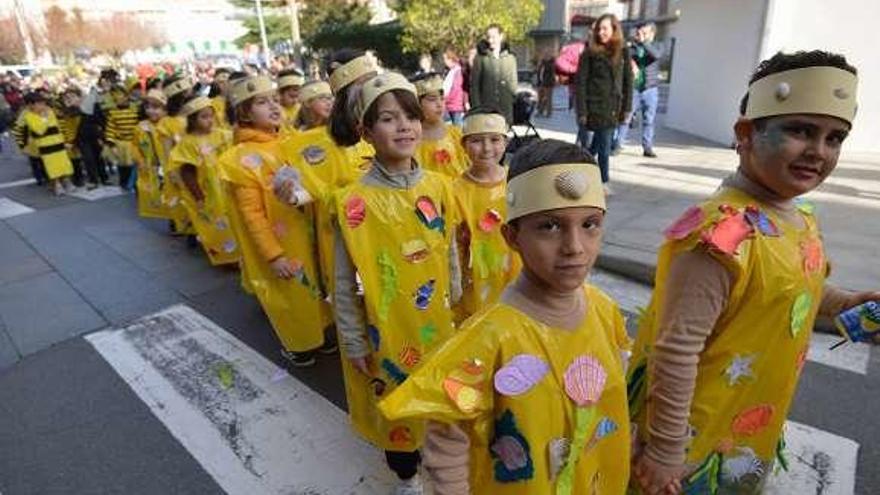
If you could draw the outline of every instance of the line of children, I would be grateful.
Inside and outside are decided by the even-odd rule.
[[[445,109],[443,94],[443,79],[438,73],[430,73],[417,76],[412,79],[416,86],[424,118],[423,138],[418,147],[416,156],[419,162],[425,169],[438,172],[454,179],[458,178],[467,168],[467,157],[461,142],[461,129],[457,126],[443,120]]]
[[[165,81],[162,90],[166,98],[166,114],[160,119],[156,125],[159,141],[158,155],[163,178],[162,187],[163,204],[169,213],[171,220],[170,225],[172,232],[182,235],[192,235],[194,231],[188,220],[187,212],[181,201],[180,182],[170,171],[169,167],[170,163],[169,157],[172,149],[182,138],[185,132],[186,124],[185,120],[179,113],[184,103],[192,93],[192,82],[186,77],[175,76]]]
[[[179,115],[186,119],[186,132],[170,153],[168,169],[170,174],[180,182],[182,202],[187,212],[189,221],[195,231],[198,240],[213,265],[223,265],[237,263],[239,259],[239,249],[227,215],[226,198],[217,159],[231,144],[231,131],[215,127],[216,118],[211,99],[203,96],[193,96],[183,104]]]
[[[160,159],[161,149],[157,127],[158,123],[165,115],[165,107],[167,100],[162,90],[153,88],[147,91],[142,100],[144,119],[140,121],[134,130],[133,137],[133,158],[138,169],[136,182],[138,202],[138,211],[140,216],[144,217],[170,220],[172,217],[162,199],[162,172]]]

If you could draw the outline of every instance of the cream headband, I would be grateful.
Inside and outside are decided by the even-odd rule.
[[[490,133],[506,135],[508,130],[508,126],[505,119],[502,115],[493,113],[488,113],[484,114],[476,114],[465,117],[462,130],[462,138],[470,135]]]
[[[364,55],[348,62],[335,69],[329,78],[329,83],[334,94],[339,92],[343,88],[363,76],[377,70],[371,59]]]
[[[301,75],[292,74],[278,78],[277,85],[279,89],[294,86],[302,86],[305,82],[305,77]]]
[[[229,98],[233,106],[237,106],[243,102],[255,96],[262,94],[271,93],[275,91],[275,87],[271,79],[265,76],[253,76],[235,80],[229,92]]]
[[[305,103],[317,97],[324,96],[332,97],[332,92],[329,84],[324,81],[313,81],[302,86],[298,98],[301,103]]]
[[[204,109],[212,106],[212,101],[208,98],[203,96],[199,96],[189,101],[181,107],[179,114],[180,116],[187,117]]]
[[[417,90],[418,97],[421,97],[431,93],[442,93],[443,89],[443,79],[439,76],[433,76],[428,78],[417,81],[414,83]]]
[[[507,189],[507,221],[538,212],[571,207],[595,207],[606,211],[605,199],[599,169],[596,165],[584,163],[572,163],[542,166],[519,175],[508,182]]]
[[[857,76],[847,71],[834,67],[821,66],[796,69],[773,74],[752,83],[748,92],[748,101],[745,117],[751,119],[782,115],[799,114],[816,114],[837,117],[851,124],[858,108],[856,99],[858,82]]]
[[[188,79],[184,78],[168,85],[164,86],[162,90],[166,97],[166,98],[170,98],[176,95],[186,91],[192,88],[192,83]]]
[[[370,106],[382,95],[397,88],[411,92],[415,97],[417,94],[414,85],[407,80],[403,75],[395,72],[387,72],[370,79],[364,83],[361,89],[361,96],[357,114],[358,116],[358,122],[363,122],[363,118]]]

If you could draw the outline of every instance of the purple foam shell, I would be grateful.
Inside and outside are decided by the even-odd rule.
[[[536,356],[528,354],[519,354],[510,359],[507,364],[498,370],[494,376],[494,385],[497,392],[507,396],[515,396],[520,395],[528,391],[542,379],[549,372],[549,367],[546,362]]]

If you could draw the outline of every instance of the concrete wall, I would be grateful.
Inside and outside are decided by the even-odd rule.
[[[677,38],[667,121],[668,126],[726,144],[732,141],[732,125],[737,116],[738,104],[747,87],[748,77],[759,61],[777,52],[819,48],[844,54],[850,62],[858,67],[860,76],[859,111],[855,127],[846,145],[848,151],[880,151],[880,139],[876,138],[880,124],[880,64],[875,40],[870,39],[880,17],[880,2],[875,0],[739,0],[680,0],[681,19],[671,28],[671,35]]]
[[[725,144],[732,142],[733,136],[732,127],[737,117],[739,102],[747,86],[748,77],[756,65],[761,37],[765,0],[682,0],[679,5],[681,15],[670,33],[676,37],[676,50],[673,63],[666,125],[673,128]]]

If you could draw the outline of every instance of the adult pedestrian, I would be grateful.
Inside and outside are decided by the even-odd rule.
[[[615,143],[614,152],[618,151],[626,141],[631,122],[637,111],[641,111],[641,143],[644,157],[656,158],[653,146],[654,142],[655,119],[659,100],[659,71],[660,61],[663,56],[663,46],[654,42],[657,27],[652,23],[648,22],[638,27],[633,41],[630,47],[630,54],[634,72],[632,111],[629,115],[626,122],[620,125]]]
[[[609,179],[609,161],[613,135],[618,125],[625,121],[631,110],[633,74],[629,66],[629,53],[623,41],[620,23],[613,14],[605,14],[598,18],[592,29],[591,41],[580,57],[576,79],[576,101],[578,124],[588,131],[593,131],[593,136],[590,151],[597,159],[607,194],[612,194],[608,185]]]
[[[471,108],[486,107],[492,107],[498,109],[510,125],[513,120],[513,107],[516,89],[518,84],[516,60],[504,39],[503,29],[498,24],[491,24],[486,31],[486,47],[485,51],[479,49],[471,70],[470,89],[469,95]]]
[[[464,77],[460,59],[455,49],[450,47],[445,50],[443,55],[444,63],[447,68],[447,72],[444,78],[443,85],[444,103],[447,120],[457,126],[461,127],[463,122],[467,97],[464,86]]]
[[[552,116],[553,106],[553,90],[556,84],[556,64],[552,49],[548,48],[544,50],[542,58],[538,61],[537,68],[538,98],[538,116],[542,115],[548,118]]]

